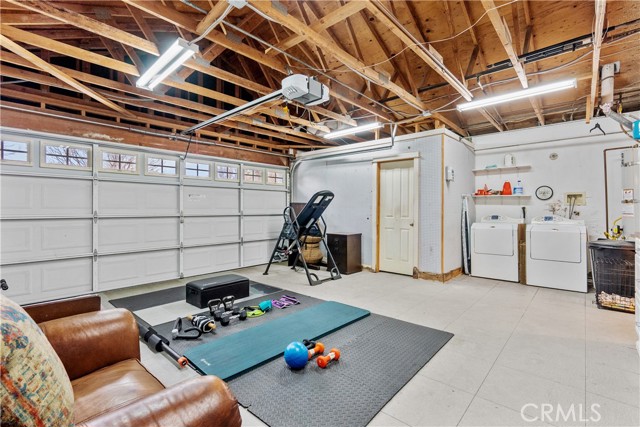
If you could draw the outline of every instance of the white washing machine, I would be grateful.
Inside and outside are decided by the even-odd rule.
[[[529,285],[583,292],[587,292],[587,237],[586,228],[583,220],[574,220],[552,215],[533,218],[531,224],[527,225],[526,240],[527,255],[526,262],[526,283]]]
[[[490,215],[482,218],[480,222],[474,223],[471,228],[471,275],[475,276],[515,282],[519,281],[518,254],[518,224],[523,224],[525,219],[517,219],[499,215]]]

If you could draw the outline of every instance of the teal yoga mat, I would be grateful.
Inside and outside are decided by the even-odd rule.
[[[184,354],[196,368],[203,373],[217,376],[224,380],[228,380],[238,376],[283,354],[285,348],[290,342],[305,339],[317,339],[369,315],[369,311],[332,301],[328,301],[302,310],[295,311],[285,317],[281,317],[208,343],[192,348]]]

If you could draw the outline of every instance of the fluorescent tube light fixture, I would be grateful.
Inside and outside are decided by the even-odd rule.
[[[538,86],[519,91],[491,97],[460,104],[456,107],[458,111],[465,111],[503,103],[530,97],[554,92],[578,86],[575,77],[574,79],[566,80]]]
[[[367,124],[350,128],[343,129],[328,133],[323,136],[327,139],[332,139],[367,131],[378,129],[384,126],[384,124],[377,122],[374,122]]]
[[[190,44],[182,38],[178,38],[156,61],[136,82],[137,87],[143,88],[151,90],[193,55],[199,51],[197,44]]]

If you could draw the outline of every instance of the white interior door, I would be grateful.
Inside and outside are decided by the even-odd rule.
[[[414,260],[414,166],[413,160],[403,160],[403,161],[380,163],[380,195],[379,216],[380,220],[379,229],[379,270],[408,275],[413,274]]]

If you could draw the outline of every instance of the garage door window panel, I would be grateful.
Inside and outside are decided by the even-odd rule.
[[[87,147],[68,145],[57,145],[43,144],[43,159],[42,166],[60,168],[87,169],[91,169],[91,149]]]
[[[257,168],[243,168],[243,183],[260,184],[264,184],[264,170]]]
[[[275,185],[284,186],[285,184],[285,172],[281,170],[269,170],[269,168],[266,172],[266,183],[270,185]]]
[[[211,165],[208,163],[201,163],[185,162],[185,176],[191,178],[210,178],[211,174]]]
[[[146,173],[149,175],[172,176],[177,176],[177,160],[172,158],[152,157],[147,157],[147,168]]]
[[[135,174],[137,171],[138,156],[134,153],[119,152],[113,151],[103,151],[101,157],[101,163],[100,168],[102,171],[119,173],[130,173]]]
[[[0,140],[0,159],[3,163],[25,165],[31,165],[31,143],[24,141],[20,141]]]
[[[216,172],[215,179],[220,181],[239,182],[239,165],[225,164],[216,164]]]

